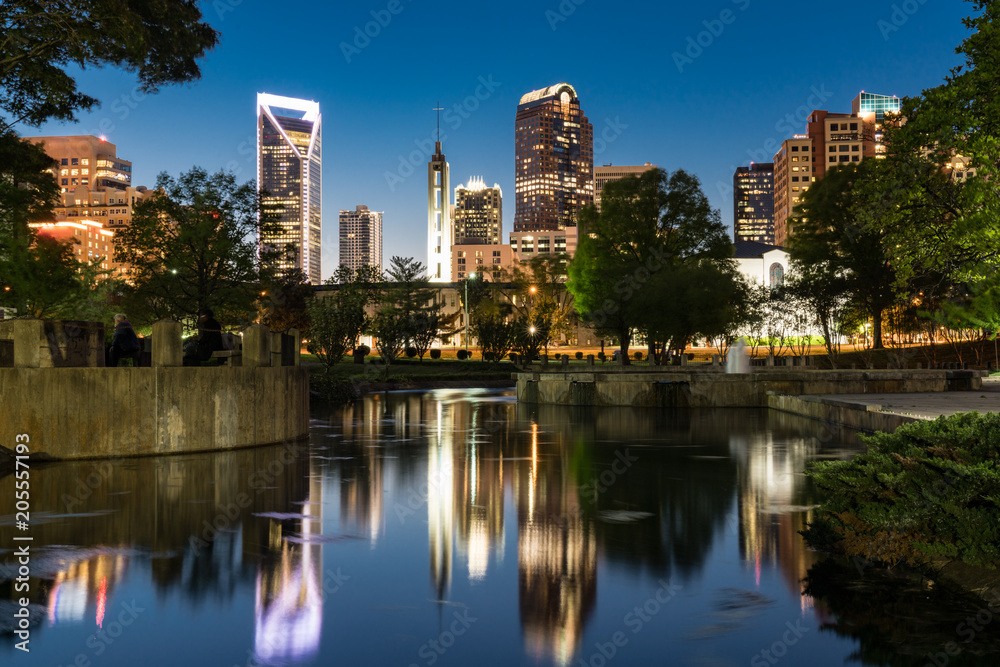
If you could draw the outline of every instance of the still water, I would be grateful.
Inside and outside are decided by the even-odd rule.
[[[805,548],[799,534],[818,500],[802,471],[809,460],[850,457],[860,446],[852,433],[766,410],[670,411],[519,406],[508,392],[444,390],[373,395],[353,405],[314,413],[309,443],[207,455],[37,466],[32,470],[31,653],[16,651],[12,634],[2,634],[1,664],[58,666],[449,665],[759,665],[926,664],[953,636],[966,603],[936,600],[919,587],[858,588],[865,572],[821,563],[822,578],[803,581],[821,557]],[[14,601],[13,516],[0,518],[0,626],[9,630]],[[981,631],[977,644],[946,664],[991,664],[993,629]],[[951,611],[929,621],[912,618],[919,605]],[[13,498],[13,478],[0,479],[0,497]],[[900,611],[899,590],[912,597]]]

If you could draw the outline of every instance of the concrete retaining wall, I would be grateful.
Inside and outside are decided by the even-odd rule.
[[[254,368],[230,367],[177,367],[173,368],[0,368],[0,444],[13,443],[15,434],[26,433],[30,438],[32,454],[68,459],[169,454],[228,449],[278,443],[308,436],[308,371],[302,367]]]
[[[518,401],[529,403],[598,406],[677,407],[768,407],[768,393],[799,395],[928,392],[939,392],[951,389],[980,389],[983,378],[978,371],[907,370],[826,371],[812,370],[785,371],[779,370],[742,374],[730,374],[701,370],[667,372],[643,370],[610,370],[601,372],[529,372],[516,374]]]
[[[853,428],[868,432],[880,431],[890,433],[896,430],[901,425],[919,420],[918,418],[889,413],[880,412],[876,406],[807,396],[799,397],[783,395],[769,395],[768,400],[768,407],[776,410]]]

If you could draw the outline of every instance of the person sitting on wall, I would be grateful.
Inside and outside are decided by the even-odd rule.
[[[138,365],[138,359],[137,354],[141,348],[139,340],[125,314],[119,313],[113,317],[115,326],[112,340],[107,352],[106,365],[110,367],[118,367],[121,357],[132,357],[135,364]]]
[[[184,357],[183,362],[184,366],[193,365],[198,365],[202,362],[211,359],[213,352],[224,349],[221,325],[214,317],[213,311],[208,308],[202,308],[198,314],[198,334],[185,340],[184,345]]]

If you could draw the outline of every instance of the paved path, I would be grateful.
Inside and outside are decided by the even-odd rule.
[[[925,419],[933,419],[958,413],[976,411],[981,413],[990,412],[1000,412],[1000,378],[986,378],[983,382],[983,389],[976,391],[967,391],[920,393],[878,394],[848,394],[828,395],[820,397],[834,401],[861,404],[871,406],[881,406],[884,412]]]

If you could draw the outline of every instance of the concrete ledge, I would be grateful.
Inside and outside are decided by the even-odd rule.
[[[31,437],[32,453],[59,459],[70,459],[141,456],[223,450],[285,442],[308,437],[309,409],[308,369],[302,367],[165,367],[157,368],[0,368],[0,442],[14,442],[14,435],[25,432]]]
[[[768,395],[768,408],[868,432],[892,432],[904,424],[922,420],[918,418],[881,411],[881,406],[861,403],[856,403],[821,397],[803,396],[791,396],[773,393]]]

